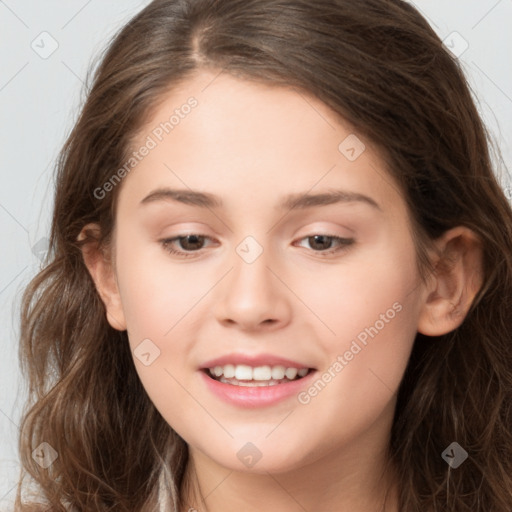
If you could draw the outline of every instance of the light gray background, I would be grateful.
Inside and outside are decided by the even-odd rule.
[[[18,473],[17,440],[20,407],[25,397],[25,387],[20,378],[17,358],[19,301],[23,288],[39,269],[41,252],[45,247],[44,241],[49,231],[53,197],[52,174],[56,156],[75,120],[83,97],[81,86],[92,60],[115,32],[150,1],[50,0],[0,0],[0,172],[0,232],[2,265],[0,275],[0,509],[13,501]],[[501,149],[506,166],[512,173],[512,149],[510,137],[512,133],[512,34],[512,0],[416,0],[408,2],[417,6],[442,39],[459,52],[467,40],[468,49],[459,56],[473,89],[479,110]],[[512,199],[512,180],[504,168],[498,176],[508,197]],[[52,37],[59,46],[48,58],[42,58],[32,46],[42,53],[52,48]],[[52,36],[39,35],[46,31]]]

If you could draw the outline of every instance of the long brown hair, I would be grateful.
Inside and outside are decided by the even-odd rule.
[[[491,139],[475,107],[470,88],[460,66],[422,16],[408,2],[396,0],[155,0],[140,12],[112,40],[94,74],[81,113],[59,156],[50,248],[45,266],[27,287],[22,301],[20,358],[31,392],[22,418],[19,447],[24,476],[31,480],[49,511],[158,511],[160,477],[167,468],[172,509],[178,512],[181,485],[188,456],[187,445],[162,418],[146,394],[136,373],[126,333],[113,330],[105,319],[105,310],[83,261],[78,235],[89,221],[101,225],[100,244],[107,246],[114,222],[118,187],[100,199],[94,194],[127,160],[132,139],[167,92],[205,66],[246,79],[294,88],[315,95],[379,148],[391,175],[401,186],[414,227],[418,262],[423,278],[432,270],[425,251],[445,231],[460,224],[473,230],[483,242],[484,282],[461,326],[439,338],[418,334],[399,392],[389,452],[398,469],[400,510],[406,512],[511,512],[512,496],[512,211],[493,169]],[[452,469],[440,455],[455,440],[470,455],[459,469]],[[45,441],[59,455],[47,469],[36,462],[31,452]],[[17,510],[31,510],[23,501],[24,478],[20,478],[17,495]]]

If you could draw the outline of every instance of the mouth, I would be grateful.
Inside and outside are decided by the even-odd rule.
[[[209,378],[218,382],[235,386],[248,387],[266,387],[280,385],[300,380],[316,370],[313,368],[303,368],[287,367],[280,365],[271,366],[267,365],[253,367],[248,365],[233,365],[229,364],[224,366],[216,366],[209,368],[202,368],[201,371],[205,373]]]

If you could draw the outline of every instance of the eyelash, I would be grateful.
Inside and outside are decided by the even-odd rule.
[[[300,241],[317,236],[320,236],[332,239],[340,243],[342,245],[335,249],[330,249],[323,251],[312,251],[322,255],[323,258],[333,254],[345,252],[355,241],[353,238],[344,238],[333,235],[321,233],[317,233],[315,234],[306,236],[300,239]],[[188,234],[166,239],[160,241],[165,251],[171,254],[184,258],[192,257],[201,252],[201,249],[189,252],[176,250],[170,246],[175,241],[189,237],[194,237],[210,239],[208,236],[194,233]]]

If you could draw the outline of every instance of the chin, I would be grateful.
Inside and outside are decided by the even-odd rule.
[[[227,447],[220,453],[205,454],[218,464],[230,470],[240,472],[258,474],[265,474],[269,473],[276,474],[289,472],[298,469],[306,464],[306,454],[299,454],[298,450],[289,445],[284,447],[275,446],[268,442],[264,445],[257,442],[234,443],[236,445]],[[302,448],[299,443],[298,448]]]

